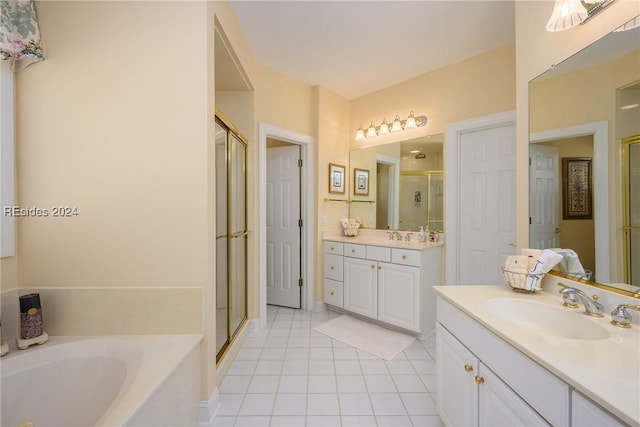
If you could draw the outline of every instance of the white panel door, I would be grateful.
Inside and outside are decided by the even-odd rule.
[[[458,249],[458,284],[496,284],[503,283],[501,268],[508,256],[516,252],[516,165],[515,124],[464,133],[460,138],[459,160],[458,227],[459,244]]]
[[[374,261],[364,259],[344,257],[344,278],[343,291],[344,309],[365,316],[376,319],[378,310],[377,303],[377,263]]]
[[[559,214],[559,156],[557,147],[546,146],[539,144],[530,144],[530,151],[530,242],[529,247],[540,249],[561,247],[560,243]]]
[[[300,196],[300,170],[298,161],[300,157],[300,147],[295,145],[267,149],[267,286],[267,303],[275,305],[297,308],[301,308],[301,289],[298,282],[301,277],[301,229],[298,223],[301,217]]]

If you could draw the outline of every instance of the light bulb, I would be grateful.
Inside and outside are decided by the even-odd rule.
[[[392,123],[392,125],[390,131],[393,132],[401,131],[402,129],[402,124],[400,120],[399,115],[396,115],[396,117]]]
[[[371,124],[369,128],[367,129],[366,136],[368,138],[377,136],[377,134],[374,122],[371,122]]]
[[[389,127],[385,117],[384,118],[379,128],[378,135],[384,135],[389,133]]]
[[[356,132],[355,139],[356,141],[360,141],[365,139],[365,135],[362,125],[362,123]]]
[[[546,26],[547,31],[552,32],[563,31],[578,25],[587,18],[588,14],[587,10],[583,5],[580,0],[556,0],[552,14]]]
[[[403,129],[412,129],[417,127],[417,126],[413,111],[411,111],[410,114],[407,119],[405,124],[405,128]]]

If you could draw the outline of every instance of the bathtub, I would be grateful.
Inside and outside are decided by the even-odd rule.
[[[199,388],[199,349],[200,335],[92,337],[51,337],[46,344],[22,351],[14,350],[0,360],[1,374],[1,402],[0,423],[3,427],[24,426],[79,426],[196,426],[198,422]]]

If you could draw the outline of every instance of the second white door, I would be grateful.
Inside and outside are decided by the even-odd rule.
[[[296,145],[289,145],[267,149],[267,300],[267,304],[296,308],[301,308],[301,229],[302,231],[300,200],[300,147]]]

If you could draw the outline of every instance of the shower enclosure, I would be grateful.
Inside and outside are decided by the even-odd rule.
[[[222,358],[226,350],[247,318],[247,227],[246,194],[247,172],[246,168],[247,148],[246,140],[221,113],[216,112],[216,136],[215,140],[216,156],[216,339],[217,361]]]
[[[623,228],[625,243],[625,282],[633,286],[640,286],[640,135],[635,136],[623,139],[623,170],[624,174],[623,183],[623,190],[625,207],[624,210],[624,224]]]
[[[442,171],[402,171],[400,182],[400,220],[399,222],[401,230],[419,230],[420,226],[427,226],[430,231],[443,231],[443,188]]]

